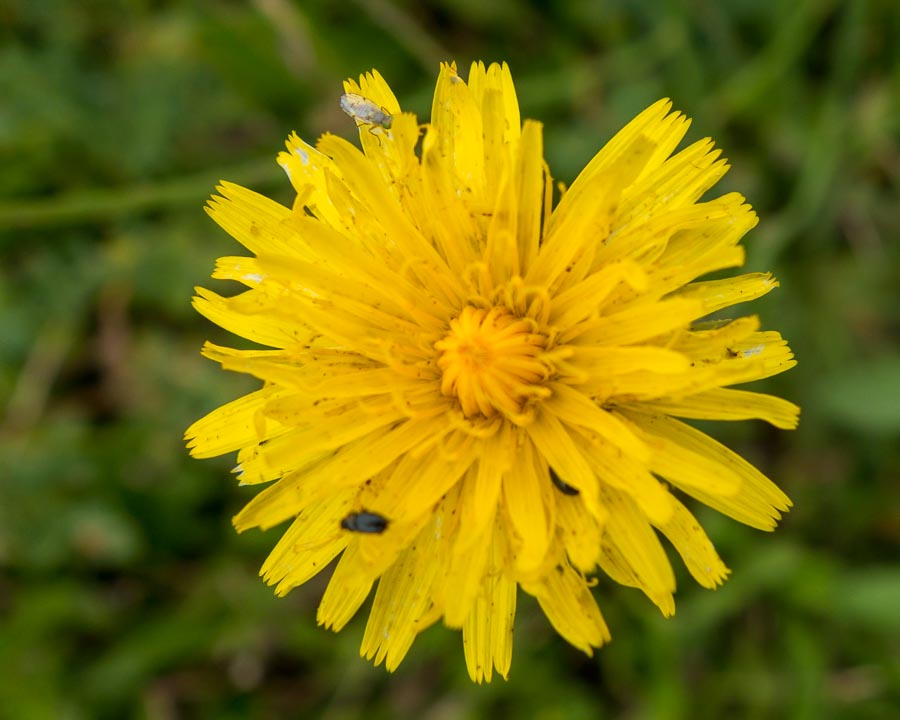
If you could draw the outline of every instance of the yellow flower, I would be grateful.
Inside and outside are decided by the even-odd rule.
[[[209,215],[255,256],[221,258],[212,277],[239,281],[249,289],[230,299],[198,288],[197,311],[231,332],[272,349],[238,350],[207,344],[203,353],[226,368],[261,378],[263,388],[216,410],[186,431],[193,456],[206,458],[237,450],[241,484],[271,483],[234,518],[238,531],[292,521],[260,572],[280,595],[305,582],[340,556],[317,613],[319,624],[342,629],[378,583],[360,654],[396,669],[419,632],[438,620],[462,631],[468,673],[478,682],[509,671],[517,588],[535,596],[551,624],[567,641],[589,654],[611,637],[590,589],[598,569],[617,582],[641,589],[667,617],[674,612],[675,577],[658,535],[666,536],[699,584],[712,589],[729,573],[682,499],[686,494],[747,525],[770,531],[790,504],[788,497],[748,462],[678,418],[732,420],[759,418],[783,429],[796,427],[799,409],[784,399],[726,387],[768,377],[796,364],[779,333],[760,330],[757,317],[703,321],[710,313],[763,296],[778,285],[768,273],[701,281],[696,278],[744,263],[739,240],[758,220],[739,193],[699,202],[729,167],[706,138],[674,154],[690,123],[663,99],[642,112],[602,149],[552,208],[553,184],[543,156],[541,123],[521,120],[508,67],[475,63],[465,83],[452,64],[442,65],[424,138],[417,117],[404,111],[377,71],[346,83],[342,107],[357,120],[363,152],[339,137],[325,134],[313,148],[293,134],[278,158],[298,195],[290,208],[227,182],[209,204]]]

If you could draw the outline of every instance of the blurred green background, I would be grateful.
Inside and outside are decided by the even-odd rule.
[[[686,1],[343,0],[229,2],[8,0],[0,3],[0,309],[0,718],[479,718],[900,718],[900,224],[900,4],[894,0]],[[406,107],[427,118],[439,60],[455,58],[464,71],[473,59],[509,61],[525,116],[544,121],[546,155],[555,177],[568,183],[614,131],[662,95],[695,120],[688,140],[713,135],[734,166],[717,190],[745,193],[763,221],[747,238],[748,270],[775,270],[783,287],[749,309],[792,341],[800,367],[757,388],[780,393],[804,406],[800,430],[785,434],[758,423],[720,424],[713,433],[754,461],[792,495],[796,508],[771,536],[701,510],[701,518],[734,575],[714,593],[694,585],[679,564],[678,612],[666,622],[638,592],[603,582],[595,589],[615,639],[591,660],[558,639],[529,597],[520,597],[511,680],[477,687],[466,676],[459,633],[436,626],[423,635],[394,676],[357,658],[366,612],[337,636],[315,626],[321,578],[279,600],[257,577],[258,567],[282,530],[236,536],[229,519],[256,491],[236,488],[229,459],[189,460],[180,435],[193,419],[256,386],[247,378],[224,374],[197,352],[206,338],[227,344],[229,336],[191,311],[192,286],[206,283],[215,258],[240,250],[201,210],[216,181],[227,178],[289,203],[290,186],[273,159],[291,129],[311,140],[326,130],[355,135],[337,103],[343,79],[377,66]]]

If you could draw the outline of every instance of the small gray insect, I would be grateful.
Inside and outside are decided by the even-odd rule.
[[[384,108],[379,106],[371,100],[361,95],[354,93],[346,93],[340,97],[340,107],[345,113],[355,120],[358,126],[365,125],[370,125],[369,132],[377,135],[376,129],[381,128],[388,131],[392,126],[393,116]]]
[[[579,490],[563,481],[551,467],[550,470],[550,479],[559,491],[566,495],[574,496],[580,494]]]
[[[381,515],[363,510],[364,511],[351,513],[344,518],[340,524],[341,528],[350,531],[369,534],[379,534],[385,531],[389,524],[389,520]]]

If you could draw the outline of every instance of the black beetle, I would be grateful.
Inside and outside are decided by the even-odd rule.
[[[580,494],[579,490],[563,481],[551,467],[549,471],[551,480],[558,490],[564,494],[572,496]]]
[[[388,519],[381,515],[363,510],[364,511],[351,513],[344,518],[340,524],[341,528],[350,531],[371,534],[379,534],[385,531],[389,523]]]

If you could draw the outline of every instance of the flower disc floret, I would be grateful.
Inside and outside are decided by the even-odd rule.
[[[529,403],[550,393],[544,385],[551,373],[551,366],[541,357],[547,345],[547,335],[540,332],[532,318],[517,318],[505,307],[495,307],[488,310],[467,306],[458,317],[452,320],[450,333],[434,345],[440,353],[437,363],[442,372],[441,390],[444,395],[457,398],[464,416],[492,418],[499,412],[510,418],[520,417]]]

